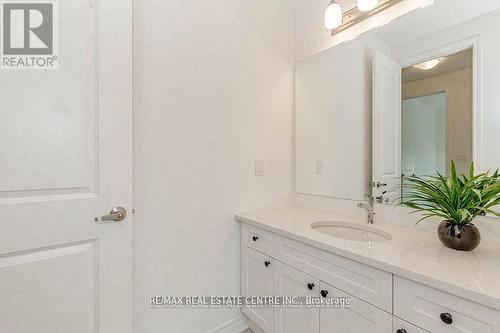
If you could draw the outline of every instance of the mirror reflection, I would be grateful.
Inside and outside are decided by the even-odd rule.
[[[400,184],[404,176],[419,176],[440,173],[448,177],[451,161],[455,161],[459,173],[466,173],[471,162],[480,170],[498,167],[492,155],[482,156],[483,145],[491,146],[494,142],[484,138],[482,119],[493,116],[490,110],[482,110],[480,85],[482,77],[491,76],[495,72],[498,50],[498,34],[497,23],[500,18],[500,10],[476,14],[472,3],[463,4],[461,20],[442,21],[449,9],[443,1],[410,13],[354,39],[327,49],[297,63],[295,67],[295,183],[297,193],[363,201],[364,194],[372,194],[379,203],[391,203],[401,195]],[[493,96],[489,90],[490,97],[485,100],[492,100]]]
[[[402,152],[403,176],[410,176],[428,175],[434,173],[434,170],[444,175],[446,167],[446,93],[437,93],[436,94],[417,97],[413,97],[403,100],[402,113]]]
[[[463,51],[406,67],[402,72],[402,176],[419,176],[433,174],[437,171],[443,175],[449,175],[449,167],[453,159],[456,163],[458,171],[463,173],[467,172],[468,167],[473,158],[472,149],[472,84],[473,80],[472,69],[473,52],[470,48]]]

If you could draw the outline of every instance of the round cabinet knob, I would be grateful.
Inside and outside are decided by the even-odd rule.
[[[313,290],[314,286],[315,287],[314,283],[309,283],[308,282],[307,287],[309,290]]]
[[[398,333],[406,333],[408,332],[404,329],[399,329],[395,332]]]
[[[252,238],[255,243],[259,238],[257,236],[253,236]]]
[[[322,297],[326,298],[328,294],[328,291],[326,290],[321,290],[320,294],[321,294]]]
[[[440,319],[446,324],[451,324],[453,323],[453,319],[451,314],[447,313],[443,313],[440,315]]]
[[[267,268],[271,263],[270,261],[265,261],[264,263]]]

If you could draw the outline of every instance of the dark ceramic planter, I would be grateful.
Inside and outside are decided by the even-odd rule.
[[[438,228],[438,236],[440,240],[446,247],[457,250],[462,251],[471,251],[475,249],[480,243],[481,237],[480,233],[478,229],[475,225],[471,224],[465,225],[457,225],[447,221],[443,221]]]

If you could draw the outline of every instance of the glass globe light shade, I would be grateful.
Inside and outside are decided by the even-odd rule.
[[[357,6],[360,11],[364,12],[369,11],[377,7],[379,0],[358,0],[357,2]]]
[[[325,27],[328,29],[334,29],[341,25],[343,20],[343,16],[342,9],[340,5],[334,1],[332,1],[327,7],[325,11],[324,20]]]

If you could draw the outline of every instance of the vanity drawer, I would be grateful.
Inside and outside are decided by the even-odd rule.
[[[241,223],[241,244],[249,247],[271,256],[273,255],[273,233],[244,223]]]
[[[275,235],[275,258],[317,278],[332,286],[391,313],[392,313],[392,276],[391,274],[337,255],[307,245],[299,242]]]
[[[394,314],[430,332],[449,333],[500,333],[500,312],[495,310],[447,293],[420,284],[406,279],[395,276],[394,283]]]

